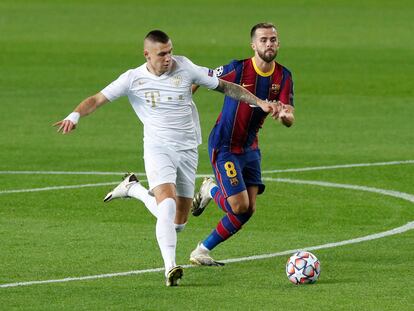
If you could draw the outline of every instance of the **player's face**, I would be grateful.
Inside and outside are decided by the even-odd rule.
[[[269,63],[273,61],[277,55],[279,44],[278,36],[276,30],[273,28],[258,28],[255,33],[254,37],[253,37],[251,45],[256,55],[266,62]]]
[[[147,66],[150,72],[158,76],[159,76],[170,70],[173,62],[172,57],[172,44],[171,40],[166,43],[148,41],[144,43],[144,55],[147,61]]]

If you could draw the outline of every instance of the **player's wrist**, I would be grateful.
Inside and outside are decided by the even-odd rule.
[[[76,125],[79,121],[80,117],[80,113],[78,112],[73,112],[69,114],[64,120],[68,120],[72,122],[72,123]]]

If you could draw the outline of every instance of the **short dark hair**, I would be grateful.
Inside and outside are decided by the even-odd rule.
[[[261,22],[263,23],[259,23],[253,26],[250,33],[251,38],[252,40],[254,36],[257,29],[262,28],[267,28],[265,29],[272,28],[276,29],[276,28],[273,23],[267,22]]]
[[[168,43],[170,39],[168,35],[164,32],[160,30],[153,30],[149,32],[144,39],[147,40],[147,39],[153,42]]]

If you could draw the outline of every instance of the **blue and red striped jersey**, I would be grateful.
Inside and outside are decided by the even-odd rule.
[[[225,96],[224,102],[222,110],[210,135],[209,142],[210,146],[214,148],[227,148],[231,152],[240,154],[250,150],[258,149],[258,132],[268,114],[258,107],[253,107],[244,102],[238,101],[230,97]],[[293,83],[292,76],[289,70],[276,62],[274,62],[273,70],[265,74],[259,70],[254,62],[253,58],[241,60],[235,60],[228,64],[217,68],[215,71],[217,76],[221,79],[232,82],[240,85],[247,89],[261,99],[271,101],[278,100],[285,104],[293,105]]]

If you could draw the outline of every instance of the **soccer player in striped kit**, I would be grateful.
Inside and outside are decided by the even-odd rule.
[[[265,187],[261,179],[261,156],[258,144],[258,133],[268,113],[244,102],[225,96],[222,110],[210,135],[208,145],[210,159],[216,179],[216,183],[210,178],[206,178],[194,198],[192,208],[192,214],[199,217],[212,199],[226,213],[215,229],[201,242],[197,246],[190,256],[190,261],[194,264],[212,266],[223,265],[210,257],[210,251],[239,231],[255,212],[256,206],[256,197],[264,191]],[[251,28],[251,46],[254,51],[254,57],[242,60],[236,60],[215,70],[217,76],[221,79],[238,84],[251,92],[261,99],[276,102],[279,108],[277,118],[283,125],[289,127],[294,123],[293,92],[293,83],[290,71],[275,61],[279,46],[278,32],[272,23],[259,23]],[[194,92],[198,87],[193,87]]]

